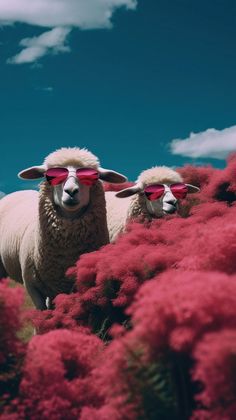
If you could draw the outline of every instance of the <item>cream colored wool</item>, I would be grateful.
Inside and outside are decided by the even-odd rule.
[[[150,184],[157,183],[174,183],[183,182],[181,175],[174,170],[168,167],[164,166],[156,166],[141,172],[141,173],[137,179],[136,183],[141,183],[143,187]]]
[[[81,149],[75,147],[73,148],[62,148],[53,152],[46,157],[44,161],[45,167],[49,168],[57,166],[62,167],[69,165],[76,166],[87,167],[91,168],[98,169],[99,165],[99,161],[97,157],[85,148]]]
[[[120,198],[116,197],[116,192],[106,192],[107,217],[109,236],[111,242],[115,241],[118,235],[125,230],[128,221],[139,217],[150,220],[154,217],[148,213],[144,196],[142,193],[138,193],[132,196],[124,198]],[[181,175],[169,167],[163,166],[157,166],[143,171],[136,180],[136,184],[139,184],[141,188],[145,188],[146,185],[157,183],[166,183],[164,184],[183,182]]]
[[[12,193],[2,198],[0,202],[0,276],[8,275],[19,283],[30,283],[39,290],[43,297],[52,299],[59,293],[69,293],[73,286],[73,281],[68,279],[65,274],[67,268],[73,266],[81,255],[95,250],[109,242],[109,238],[106,217],[106,209],[104,193],[102,182],[98,181],[91,187],[89,204],[85,211],[81,213],[78,218],[72,219],[61,217],[52,200],[52,187],[44,180],[40,186],[40,192],[31,190]],[[87,166],[96,168],[100,165],[98,159],[85,149],[62,149],[51,154],[45,160],[47,167],[68,165]]]

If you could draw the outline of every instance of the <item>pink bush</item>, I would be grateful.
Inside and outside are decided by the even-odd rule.
[[[207,332],[220,330],[225,327],[230,328],[236,328],[236,314],[235,310],[236,300],[236,275],[230,276],[222,273],[212,272],[204,272],[200,271],[192,272],[181,271],[177,272],[170,270],[147,283],[140,289],[137,298],[128,310],[132,317],[135,328],[130,335],[135,337],[142,341],[148,342],[149,346],[149,355],[155,354],[155,352],[166,348],[170,346],[174,351],[191,351],[196,342]]]
[[[224,201],[231,203],[236,201],[236,152],[228,158],[228,164],[224,170],[216,170],[214,174],[211,179],[211,181],[206,189],[206,193],[212,197],[217,200]]]
[[[196,366],[193,372],[194,379],[201,382],[204,386],[203,390],[197,395],[197,399],[205,409],[198,409],[193,418],[198,420],[210,418],[214,420],[219,420],[234,419],[236,411],[236,330],[226,328],[221,331],[207,334],[201,342],[196,347],[194,354],[196,361]]]
[[[95,336],[64,330],[54,331],[44,335],[33,337],[29,343],[25,360],[23,371],[24,376],[21,382],[18,396],[7,409],[1,418],[4,420],[18,420],[27,418],[34,419],[50,418],[54,420],[71,419],[78,419],[82,407],[91,406],[96,407],[99,403],[99,399],[98,395],[94,393],[93,388],[90,384],[90,374],[92,369],[97,365],[103,346],[99,339]]]
[[[180,168],[176,169],[182,176],[185,182],[196,186],[200,188],[200,189],[204,188],[208,185],[209,185],[210,181],[215,174],[218,173],[218,170],[209,165],[204,167],[200,167],[194,166],[188,164]]]
[[[179,168],[178,171],[183,177],[185,182],[195,185],[201,188],[201,191],[196,198],[201,201],[208,202],[212,200],[216,200],[223,201],[230,203],[236,201],[236,153],[234,153],[229,156],[227,163],[227,166],[222,170],[211,167],[210,165],[205,167],[196,167],[191,165],[187,165],[182,168]]]
[[[100,392],[104,395],[105,405],[102,410],[111,409],[121,414],[114,419],[158,418],[189,418],[195,404],[204,404],[205,410],[198,408],[193,412],[193,419],[207,418],[215,420],[235,418],[236,401],[235,397],[236,385],[235,375],[236,363],[236,277],[223,274],[198,272],[193,273],[169,271],[142,286],[134,302],[129,309],[134,327],[131,331],[118,336],[105,351],[103,363],[97,368],[96,375]],[[195,380],[201,382],[201,389],[196,385]],[[209,417],[200,417],[204,414]]]
[[[116,184],[112,183],[104,182],[103,187],[104,187],[104,191],[119,191],[123,189],[127,188],[135,184],[133,183],[135,182],[127,182]]]
[[[0,334],[1,338],[0,343],[0,408],[17,393],[18,385],[20,379],[21,369],[21,364],[24,352],[24,345],[17,335],[22,326],[21,308],[24,300],[24,290],[18,287],[14,288],[9,287],[9,282],[6,280],[1,280],[0,285]]]

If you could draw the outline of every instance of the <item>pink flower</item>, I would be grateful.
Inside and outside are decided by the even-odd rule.
[[[64,330],[58,330],[39,336],[35,336],[29,343],[23,371],[24,375],[20,385],[19,395],[8,408],[5,414],[4,420],[8,419],[25,419],[26,417],[37,419],[45,418],[60,419],[78,419],[82,408],[90,405],[96,407],[99,403],[99,399],[90,385],[90,374],[93,368],[97,365],[103,346],[101,342],[97,337],[85,334]],[[16,417],[12,414],[17,410]]]
[[[206,334],[203,340],[199,342],[194,352],[194,356],[196,360],[196,365],[193,371],[193,379],[202,383],[202,391],[196,397],[199,402],[206,409],[198,409],[192,418],[197,419],[211,418],[212,420],[235,419],[236,407],[236,329],[227,329],[227,327],[221,331]]]

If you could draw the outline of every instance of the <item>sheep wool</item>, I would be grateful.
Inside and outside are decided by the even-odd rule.
[[[67,148],[64,147],[51,153],[46,157],[44,161],[44,165],[48,168],[58,166],[62,166],[70,165],[75,166],[88,167],[98,169],[100,164],[98,158],[92,153],[85,148],[81,149],[77,147]]]
[[[65,271],[74,264],[80,255],[96,250],[109,242],[109,238],[106,221],[106,216],[105,199],[102,184],[99,182],[91,188],[91,193],[90,204],[84,213],[78,218],[73,220],[59,217],[52,202],[51,195],[51,189],[45,182],[41,184],[39,196],[39,221],[37,238],[40,238],[39,243],[39,252],[48,257],[45,259],[39,257],[39,264],[37,268],[40,273],[40,282],[44,291],[52,300],[58,293],[69,293],[73,287],[73,283],[65,275]]]

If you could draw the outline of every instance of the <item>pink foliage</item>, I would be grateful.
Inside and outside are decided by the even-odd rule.
[[[181,174],[183,178],[186,183],[194,185],[200,188],[201,189],[206,187],[210,182],[210,181],[214,175],[218,170],[209,165],[204,167],[200,167],[194,166],[188,164],[181,168],[178,168],[177,171]]]
[[[224,170],[216,170],[213,176],[209,185],[206,189],[206,193],[215,199],[222,201],[226,201],[230,203],[236,201],[236,152],[228,158],[228,164]]]
[[[178,171],[183,177],[185,182],[195,185],[201,188],[200,196],[204,201],[208,201],[212,199],[223,201],[230,202],[230,203],[236,200],[236,153],[234,153],[229,156],[227,163],[227,166],[222,170],[211,167],[210,165],[205,167],[197,167],[189,165],[184,166],[183,168],[179,168]]]
[[[206,410],[197,410],[193,418],[199,420],[209,418],[209,412],[211,420],[219,420],[234,419],[236,411],[236,330],[226,328],[221,331],[207,334],[195,349],[194,356],[197,362],[193,377],[205,385],[202,391],[197,397],[198,400]]]
[[[22,321],[20,313],[24,298],[24,290],[18,287],[14,288],[9,287],[9,282],[6,280],[0,282],[0,329],[1,333],[0,350],[0,363],[1,365],[5,363],[10,353],[18,353],[21,344],[17,337],[17,333],[21,327]]]
[[[85,333],[89,330],[88,326],[83,326],[82,322],[78,322],[79,318],[79,314],[82,312],[80,308],[81,306],[78,297],[77,293],[69,295],[60,294],[56,297],[55,301],[56,305],[56,309],[54,310],[41,311],[31,310],[30,314],[33,320],[37,333],[41,334],[50,331],[54,329],[67,329]]]
[[[17,334],[22,326],[21,308],[24,300],[24,290],[18,287],[14,288],[9,287],[9,283],[6,279],[0,282],[0,334],[1,338],[0,343],[0,407],[17,392],[17,389],[20,372],[21,359],[24,353],[24,346]]]
[[[173,381],[177,387],[185,389],[189,395],[183,397],[180,392],[175,396],[177,400],[178,413],[166,418],[185,418],[184,413],[188,409],[190,417],[192,407],[184,407],[186,400],[190,399],[194,381],[199,380],[204,386],[204,391],[195,393],[196,400],[205,406],[208,411],[197,409],[193,416],[194,419],[209,418],[214,420],[227,419],[234,420],[236,404],[235,394],[236,388],[235,372],[236,366],[236,276],[229,276],[225,274],[197,272],[177,272],[170,270],[142,286],[129,310],[134,325],[133,329],[122,336],[118,335],[105,351],[102,364],[97,369],[96,376],[99,386],[100,393],[104,394],[106,408],[115,410],[121,415],[114,418],[123,418],[136,419],[137,413],[142,414],[143,409],[147,416],[147,409],[152,418],[159,418],[153,414],[159,410],[157,394],[156,399],[156,407],[145,407],[144,383],[147,372],[155,366],[158,372],[158,363],[168,358],[172,368]],[[181,381],[173,368],[177,366],[183,370]],[[186,366],[193,366],[191,384],[190,371],[186,372]],[[186,382],[183,387],[183,374]],[[209,417],[200,417],[207,413]],[[149,393],[153,391],[151,385]],[[170,367],[167,362],[166,369]],[[147,382],[151,383],[151,377]]]
[[[91,380],[90,375],[91,371],[98,362],[103,345],[97,337],[85,334],[64,330],[50,332],[50,333],[40,336],[35,336],[29,343],[23,371],[24,376],[20,386],[19,396],[13,401],[1,418],[5,420],[12,420],[30,418],[38,419],[47,418],[51,418],[54,420],[71,419],[78,419],[82,407],[91,406],[96,407],[99,403],[98,395],[94,394],[93,387],[89,385]]]
[[[230,276],[222,273],[212,272],[205,273],[201,271],[191,272],[181,271],[177,272],[170,270],[160,276],[155,278],[143,286],[138,293],[137,298],[128,310],[132,317],[135,327],[130,335],[140,340],[148,343],[150,355],[155,355],[155,352],[165,350],[168,346],[175,351],[187,352],[191,351],[196,342],[207,332],[220,330],[226,327],[236,329],[236,275]]]
[[[115,184],[113,183],[104,182],[103,184],[104,190],[105,192],[110,191],[119,191],[126,188],[130,187],[134,185],[134,182],[127,182]]]

